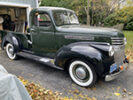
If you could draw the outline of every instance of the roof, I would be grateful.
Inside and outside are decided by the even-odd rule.
[[[0,0],[0,5],[15,5],[13,6],[17,5],[21,5],[19,4],[24,5],[28,5],[32,7],[30,8],[34,8],[38,7],[38,0]]]
[[[67,10],[73,12],[75,11],[65,8],[59,7],[50,7],[46,6],[48,7],[40,7],[37,9],[42,10],[50,10],[48,11],[57,10]]]

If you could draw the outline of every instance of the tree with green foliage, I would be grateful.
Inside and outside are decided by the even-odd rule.
[[[62,7],[72,9],[71,2],[73,1],[69,0],[42,0],[40,7],[41,6],[47,6],[58,7]]]
[[[116,2],[116,0],[42,0],[41,5],[42,6],[47,6],[62,7],[74,10],[78,16],[79,18],[80,23],[85,24],[91,25],[92,26],[96,26],[103,25],[104,23],[104,19],[114,12],[117,8],[118,2]],[[119,1],[121,0],[118,0]]]
[[[124,29],[129,30],[133,30],[133,6],[128,6],[130,7],[125,7],[112,14],[107,17],[104,21],[105,26],[113,26],[119,24],[124,24]]]

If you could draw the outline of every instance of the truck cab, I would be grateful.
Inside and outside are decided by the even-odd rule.
[[[121,72],[128,66],[128,60],[125,55],[125,51],[126,39],[124,35],[121,31],[115,29],[96,27],[91,27],[80,24],[76,15],[74,11],[68,9],[55,7],[39,7],[41,8],[36,8],[31,11],[29,16],[30,22],[29,21],[30,26],[27,30],[27,33],[25,34],[18,32],[12,32],[0,31],[2,38],[2,48],[6,47],[7,56],[11,59],[16,59],[17,56],[22,56],[31,59],[35,60],[42,63],[47,64],[56,68],[64,70],[68,70],[70,76],[75,83],[81,86],[90,86],[94,85],[98,77],[101,77],[108,81],[112,80]]]
[[[31,11],[30,18],[30,31],[32,46],[32,51],[34,51],[38,54],[43,55],[49,57],[55,57],[56,51],[58,51],[60,48],[61,47],[70,43],[70,41],[64,41],[64,35],[71,34],[67,32],[61,32],[57,29],[61,26],[65,26],[70,25],[74,26],[75,25],[79,25],[79,23],[76,15],[74,11],[62,8],[58,8],[42,7],[43,8],[38,8]]]

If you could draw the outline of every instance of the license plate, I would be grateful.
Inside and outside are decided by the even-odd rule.
[[[110,73],[115,72],[113,71],[117,70],[117,64],[113,64],[110,68]]]

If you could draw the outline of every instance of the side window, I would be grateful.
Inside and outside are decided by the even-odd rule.
[[[35,20],[34,24],[37,26],[40,26],[47,27],[51,26],[51,20],[48,14],[44,13],[36,13],[35,15],[35,19],[34,22]]]

